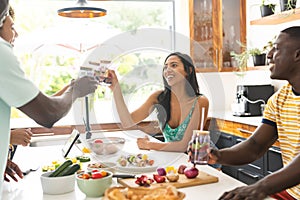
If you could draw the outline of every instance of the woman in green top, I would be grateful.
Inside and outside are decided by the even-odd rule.
[[[177,52],[169,54],[164,62],[163,73],[164,90],[157,91],[150,95],[146,101],[136,110],[130,113],[125,103],[116,74],[112,69],[109,73],[112,80],[110,88],[112,90],[117,109],[122,125],[126,128],[134,126],[146,118],[155,110],[157,111],[157,115],[161,130],[165,138],[165,142],[153,142],[148,139],[150,138],[138,138],[137,142],[140,149],[147,149],[167,151],[186,152],[193,130],[200,129],[201,116],[204,116],[204,124],[206,120],[209,106],[209,102],[207,98],[199,93],[199,88],[192,59],[188,55]],[[201,114],[202,110],[204,110],[204,115]]]

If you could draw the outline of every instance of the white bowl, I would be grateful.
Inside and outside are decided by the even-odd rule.
[[[59,194],[63,194],[71,192],[74,190],[75,182],[75,176],[77,175],[73,174],[68,176],[56,177],[49,177],[49,175],[53,172],[47,172],[43,174],[40,176],[42,187],[44,193],[47,194],[55,195]]]

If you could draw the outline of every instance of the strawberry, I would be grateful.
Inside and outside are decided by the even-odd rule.
[[[153,179],[158,183],[162,183],[166,181],[164,180],[166,180],[164,176],[161,176],[157,174],[153,174]]]

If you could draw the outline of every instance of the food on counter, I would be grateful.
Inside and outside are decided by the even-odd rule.
[[[167,174],[166,177],[167,178],[169,182],[177,182],[179,179],[179,175],[177,174]]]
[[[184,170],[188,167],[185,165],[180,165],[177,171],[178,171],[179,174],[184,174]]]
[[[109,173],[107,171],[103,170],[98,170],[96,169],[91,172],[84,172],[84,171],[79,174],[78,177],[78,178],[83,179],[98,179],[108,176]]]
[[[166,181],[165,177],[157,174],[153,174],[153,179],[158,183],[164,183]]]
[[[56,176],[66,176],[76,173],[79,169],[80,171],[80,165],[76,163],[74,164],[73,164],[67,167],[58,175]]]
[[[83,153],[91,153],[91,150],[89,148],[85,147],[83,147],[82,150]]]
[[[121,150],[124,146],[125,142],[125,139],[120,137],[101,137],[99,138],[89,139],[86,141],[88,146],[91,150],[94,153],[98,155],[105,155],[114,154]]]
[[[80,162],[89,162],[90,161],[90,157],[86,156],[77,156],[76,159]]]
[[[156,170],[158,174],[158,175],[163,176],[165,176],[167,174],[165,169],[163,168],[157,168],[157,170]]]
[[[94,143],[102,143],[104,142],[100,139],[96,139],[95,138]]]
[[[184,171],[185,176],[190,179],[197,177],[199,173],[199,171],[196,167],[192,167],[190,168],[186,168]]]
[[[167,166],[166,169],[166,173],[169,174],[176,174],[177,172],[177,171],[174,166]]]
[[[78,164],[72,164],[74,163],[70,160],[67,160],[62,164],[49,175],[49,177],[56,177],[69,175],[73,174],[80,169],[80,165]]]
[[[124,155],[120,157],[119,156],[118,163],[123,167],[127,167],[125,166],[131,165],[135,166],[140,167],[152,166],[154,164],[154,160],[153,159],[149,159],[147,154],[139,154],[135,155],[132,154],[125,156]]]
[[[105,168],[109,167],[101,163],[91,163],[87,165],[89,166],[87,167],[92,168]]]
[[[137,177],[136,181],[134,182],[140,186],[149,187],[154,181],[154,180],[150,178],[146,175],[142,175],[139,177]]]
[[[64,169],[73,164],[71,160],[67,160],[57,168],[56,167],[55,171],[50,174],[49,177],[55,177],[59,175]]]
[[[105,200],[156,200],[166,200],[164,199],[173,200],[180,200],[184,199],[185,195],[184,193],[180,192],[173,186],[168,186],[166,187],[161,187],[153,189],[145,188],[133,188],[115,187],[108,189],[105,193]]]

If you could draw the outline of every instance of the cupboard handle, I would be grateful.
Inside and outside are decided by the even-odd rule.
[[[236,129],[242,133],[253,134],[253,132],[240,128],[238,128]]]
[[[273,148],[269,148],[269,151],[275,152],[276,153],[281,154],[281,151]]]
[[[234,138],[231,136],[221,134],[220,137],[224,138],[228,140],[232,140]]]
[[[216,56],[216,66],[218,70],[219,68],[219,62],[218,49],[215,50]]]
[[[257,179],[258,181],[259,177],[259,176],[255,174],[252,174],[248,172],[243,169],[238,169],[239,172],[245,175],[254,179]]]
[[[245,141],[245,139],[236,139],[237,143],[239,143]]]

